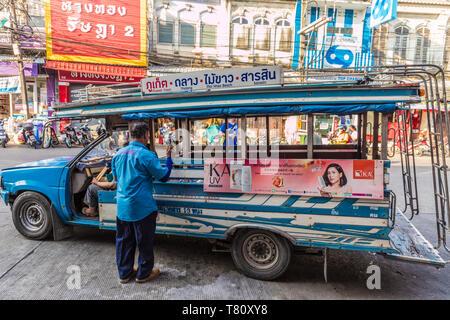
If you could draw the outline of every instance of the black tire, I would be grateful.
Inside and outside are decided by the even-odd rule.
[[[89,145],[89,140],[85,138],[84,139],[83,137],[82,142],[83,147],[85,147]]]
[[[289,242],[284,238],[266,230],[248,229],[243,229],[238,232],[233,239],[231,252],[234,264],[239,271],[249,277],[261,280],[273,280],[281,276],[287,269],[291,259],[292,249]]]
[[[16,228],[21,234],[30,239],[39,240],[47,238],[52,233],[52,228],[51,207],[47,199],[42,195],[35,192],[28,191],[19,195],[12,206],[12,216],[13,222]]]
[[[2,143],[2,147],[5,148],[6,148],[6,141],[3,141]]]
[[[47,138],[42,145],[43,148],[45,149],[50,148],[51,145],[52,147],[52,142],[51,137],[49,138]]]
[[[414,154],[419,157],[421,157],[423,154],[423,149],[419,147],[418,147],[414,149]]]
[[[65,138],[65,143],[68,148],[71,148],[72,146],[71,139],[68,137]]]
[[[395,148],[394,146],[392,147],[388,147],[387,154],[388,157],[391,158],[395,156]]]

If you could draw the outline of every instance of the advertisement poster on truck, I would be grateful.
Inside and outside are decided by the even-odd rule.
[[[323,160],[319,159],[309,160],[286,159],[272,160],[237,160],[233,161],[212,159],[205,160],[204,175],[204,192],[232,192],[262,194],[295,195],[327,197],[340,197],[384,199],[384,166],[382,160]]]

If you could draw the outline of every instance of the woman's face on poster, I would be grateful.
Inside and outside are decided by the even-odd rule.
[[[329,181],[330,181],[331,185],[339,184],[340,180],[342,176],[342,172],[341,174],[335,167],[330,167],[327,172],[327,176]]]

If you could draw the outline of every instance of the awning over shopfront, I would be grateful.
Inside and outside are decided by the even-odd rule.
[[[82,73],[98,74],[120,76],[131,77],[135,77],[142,78],[146,76],[146,68],[133,67],[117,66],[97,64],[81,63],[62,61],[47,61],[46,68],[51,69],[67,71],[72,71]]]

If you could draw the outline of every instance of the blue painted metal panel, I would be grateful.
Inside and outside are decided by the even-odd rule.
[[[397,13],[397,0],[372,0],[371,10],[371,14],[370,27],[373,28],[390,21],[396,19]]]
[[[302,10],[302,0],[297,0],[295,12],[295,17],[294,38],[294,48],[292,62],[291,68],[295,70],[299,67],[300,45],[300,36],[299,32],[301,28]]]
[[[367,8],[363,24],[363,29],[362,48],[361,53],[365,54],[370,53],[371,49],[372,41],[372,28],[371,30],[369,23],[370,25],[371,12],[370,8]]]
[[[232,115],[245,115],[268,114],[298,114],[319,113],[344,114],[355,114],[368,111],[375,111],[383,113],[392,113],[397,109],[396,104],[390,103],[384,104],[364,104],[342,105],[338,107],[335,105],[311,105],[293,106],[257,107],[218,108],[204,110],[169,112],[150,112],[132,113],[123,115],[123,119],[129,121],[136,120],[164,118],[185,118],[206,117],[210,117]]]
[[[327,28],[334,28],[336,24],[336,17],[337,9],[329,8],[328,9],[328,17],[332,17],[332,20],[327,24]],[[327,36],[331,36],[334,34],[327,32]]]
[[[354,10],[350,9],[346,9],[345,11],[344,24],[344,28],[352,28],[353,24],[353,20]],[[350,36],[352,35],[347,35]]]

